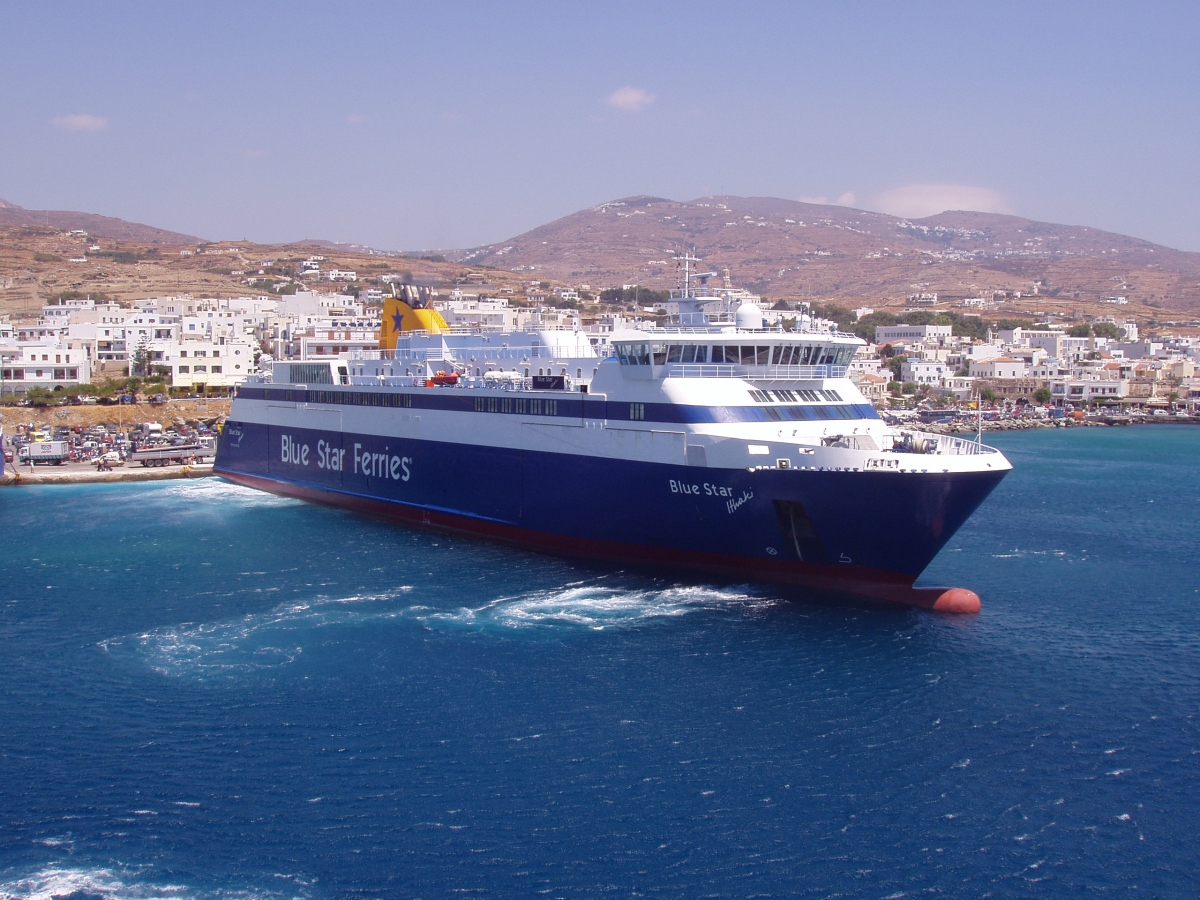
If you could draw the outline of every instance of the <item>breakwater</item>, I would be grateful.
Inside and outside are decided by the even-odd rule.
[[[1136,425],[1200,425],[1200,417],[1154,416],[1125,416],[1095,415],[1079,419],[1059,418],[1044,419],[1038,418],[1013,418],[994,420],[985,420],[981,423],[983,432],[1016,431],[1042,429],[1093,427],[1116,427]],[[949,423],[917,424],[920,430],[933,433],[953,435],[975,434],[980,425],[975,420],[964,419]]]
[[[33,485],[129,482],[203,478],[213,475],[212,463],[144,468],[139,466],[124,467],[100,472],[92,464],[78,463],[58,466],[16,467],[6,464],[4,473],[0,478],[0,486],[26,486]]]

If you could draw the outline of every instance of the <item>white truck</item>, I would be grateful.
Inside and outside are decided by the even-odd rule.
[[[21,450],[21,461],[47,465],[60,465],[69,459],[70,451],[68,441],[43,441],[27,444]]]

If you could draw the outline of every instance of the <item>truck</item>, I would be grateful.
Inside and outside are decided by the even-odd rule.
[[[140,462],[143,467],[165,466],[171,464],[189,464],[201,457],[211,455],[212,451],[198,444],[172,445],[156,445],[135,450],[129,457],[130,462]]]
[[[70,449],[67,441],[56,440],[29,443],[21,449],[21,461],[48,465],[60,465],[70,457]]]

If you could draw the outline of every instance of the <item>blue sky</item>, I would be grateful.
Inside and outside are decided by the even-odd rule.
[[[213,238],[277,241],[321,237],[394,249],[461,247],[496,241],[599,202],[642,193],[684,200],[715,193],[813,198],[914,216],[958,205],[1107,229],[1200,251],[1200,9],[1194,4],[1109,3],[517,3],[8,3],[0,13],[0,197],[23,206],[97,212]]]

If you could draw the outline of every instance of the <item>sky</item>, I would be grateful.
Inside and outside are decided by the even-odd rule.
[[[1,0],[0,16],[0,198],[30,209],[76,209],[211,238],[268,242],[322,238],[393,249],[461,248],[496,242],[595,204],[641,193],[683,201],[718,194],[816,200],[915,217],[953,208],[1012,213],[1040,220],[1102,228],[1200,252],[1200,9],[1196,4],[1031,2],[989,3],[620,2],[240,3],[24,3]]]

